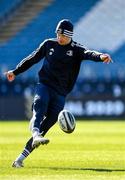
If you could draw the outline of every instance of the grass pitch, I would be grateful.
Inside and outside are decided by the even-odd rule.
[[[53,127],[46,136],[50,139],[50,143],[46,146],[41,146],[37,149],[32,152],[32,153],[24,162],[25,167],[20,169],[15,169],[11,167],[13,161],[22,150],[27,140],[30,136],[30,133],[28,129],[28,122],[0,122],[0,179],[3,180],[62,180],[125,180],[125,122],[119,121],[109,121],[111,122],[103,121],[77,121],[76,130],[71,134],[67,134],[61,131],[58,124]]]

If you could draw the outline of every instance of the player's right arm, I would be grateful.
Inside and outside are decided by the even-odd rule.
[[[8,80],[8,81],[12,82],[15,78],[15,76],[13,72],[14,71],[7,71],[9,72],[5,72],[4,75],[6,75],[6,76]]]
[[[35,51],[25,58],[18,64],[14,70],[10,70],[10,71],[4,73],[6,76],[8,80],[9,82],[10,80],[10,82],[14,80],[17,75],[24,72],[32,66],[40,61],[45,55],[45,49],[46,41],[44,41],[44,42],[40,44],[40,45]]]

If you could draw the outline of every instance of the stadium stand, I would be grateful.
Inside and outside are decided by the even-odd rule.
[[[124,34],[122,31],[124,26],[124,22],[122,19],[124,18],[125,14],[124,12],[125,2],[121,0],[118,0],[116,4],[109,0],[96,1],[79,1],[81,0],[70,2],[65,0],[59,1],[55,0],[51,5],[46,8],[21,31],[9,41],[5,44],[0,46],[0,60],[4,59],[4,64],[7,64],[10,69],[12,60],[14,65],[27,55],[32,52],[44,38],[53,37],[56,24],[60,19],[64,18],[68,18],[72,20],[75,24],[75,34],[74,38],[85,45],[90,48],[108,52],[112,55],[113,59],[117,60],[119,64],[122,63],[125,56],[125,52],[124,50],[125,46],[124,39]],[[9,1],[1,1],[1,13],[9,11],[12,7],[16,7],[21,0],[16,1],[12,1],[14,2],[9,7]],[[95,70],[99,68],[105,69],[103,77],[107,72],[106,67],[104,68],[104,66],[99,64],[100,65],[94,65]],[[119,67],[115,65],[110,65],[113,73],[118,74],[114,70]],[[93,66],[87,64],[89,67],[91,74]],[[27,10],[30,9],[27,5]],[[102,26],[101,30],[98,29]],[[32,43],[28,43],[32,40]],[[103,36],[103,41],[101,40]],[[32,4],[32,1],[29,2]],[[120,24],[120,26],[117,25]]]
[[[5,23],[2,23],[0,31],[0,37],[1,35],[0,41],[1,45],[3,42],[3,44],[11,38],[16,35],[16,33],[20,31],[31,21],[39,14],[42,10],[43,9],[51,3],[51,0],[41,0],[43,1],[35,0],[37,1],[31,0],[26,0],[24,1],[22,0],[19,5],[19,2],[17,7],[16,5],[17,8],[13,8],[11,11],[11,15],[9,16],[10,13],[8,11],[8,16],[6,17],[5,15],[3,22]]]
[[[26,16],[26,12],[29,12],[29,15],[33,10],[34,4],[38,3],[38,1],[29,0],[25,1],[17,0],[12,1],[11,6],[10,5],[9,0],[5,1],[1,1],[0,12],[0,18],[6,13],[11,16],[11,20],[15,20],[15,15],[11,13],[12,7],[16,7],[17,13],[20,6],[17,5],[17,3],[22,3],[24,7],[25,11],[21,14],[22,19],[18,19],[18,15],[15,23],[19,22],[23,24],[19,30],[7,41],[0,43],[0,60],[1,72],[15,67],[18,62],[26,56],[30,54],[44,39],[48,38],[55,37],[55,27],[60,19],[67,18],[71,19],[75,26],[75,32],[74,39],[88,47],[88,48],[110,53],[114,60],[114,64],[106,65],[99,63],[87,62],[83,63],[77,83],[71,95],[73,97],[80,97],[84,94],[89,96],[91,92],[95,96],[98,94],[102,95],[107,93],[111,96],[113,94],[118,94],[118,92],[124,93],[125,71],[124,61],[125,57],[125,33],[122,32],[125,26],[125,21],[122,20],[125,18],[124,8],[125,10],[125,1],[121,0],[117,0],[114,4],[114,0],[88,0],[90,1],[82,0],[60,0],[49,1],[44,7],[43,9],[42,5],[39,9],[35,8],[36,12],[32,14],[32,18],[29,18],[26,24],[22,23]],[[27,79],[30,77],[36,77],[39,66],[35,65],[35,66],[25,73],[20,76],[21,80],[17,80],[13,85],[13,87],[8,87],[12,90],[11,92],[23,94],[26,88],[31,84],[31,90],[36,80],[32,79],[33,83]],[[0,79],[0,94],[6,94],[8,85],[4,78]],[[8,22],[5,17],[6,25]]]
[[[93,7],[97,2],[97,0],[93,1],[94,0],[86,1],[79,1],[81,0],[74,1],[68,0],[70,1],[65,0],[59,1],[57,0],[53,2],[51,6],[49,6],[46,8],[30,23],[21,31],[15,36],[5,44],[0,46],[0,59],[4,59],[4,63],[2,64],[7,64],[8,68],[12,68],[23,58],[34,50],[39,44],[43,39],[55,36],[54,31],[55,33],[55,27],[58,21],[63,18],[67,18],[71,19],[74,23],[78,21],[81,16],[83,15]],[[31,74],[29,70],[29,75],[34,74],[34,69]],[[78,11],[79,9],[79,13],[77,13]],[[12,64],[13,61],[13,66]]]
[[[82,16],[75,26],[75,34],[74,38],[78,40],[79,42],[84,43],[85,41],[86,46],[92,49],[95,49],[101,51],[110,53],[115,63],[109,66],[112,76],[117,76],[117,71],[119,71],[119,67],[124,63],[125,51],[125,33],[123,33],[123,30],[125,25],[125,21],[122,20],[125,18],[124,7],[125,9],[125,2],[121,0],[117,0],[114,4],[112,0],[102,0],[97,3],[95,7],[94,7],[84,16]],[[107,67],[100,64],[98,65],[93,64],[92,68],[94,67],[98,73],[98,74],[104,72],[103,77],[107,71]],[[84,37],[83,39],[80,37]]]
[[[81,76],[86,75],[85,69],[89,69],[90,73],[89,73],[93,78],[93,74],[97,74],[94,76],[107,76],[108,69],[110,69],[111,75],[112,77],[112,73],[115,77],[118,74],[119,68],[123,62],[123,57],[125,57],[125,52],[124,50],[125,46],[124,39],[125,39],[123,31],[124,25],[124,21],[123,21],[125,14],[124,12],[125,2],[121,0],[119,0],[115,3],[109,0],[102,0],[100,1],[96,0],[84,1],[86,0],[79,1],[81,0],[73,1],[60,0],[62,1],[55,0],[47,7],[33,19],[20,31],[14,37],[4,44],[0,44],[0,59],[5,61],[0,65],[5,67],[7,63],[8,68],[12,68],[23,58],[33,51],[39,44],[44,38],[54,37],[55,26],[59,20],[63,18],[70,18],[75,25],[75,34],[74,39],[76,39],[83,44],[89,48],[94,49],[105,52],[105,51],[110,53],[115,61],[117,61],[117,64],[109,65],[108,67],[99,63],[100,64],[87,63],[81,67]],[[29,71],[28,75],[32,75],[39,68],[37,67]],[[31,5],[33,1],[30,0],[30,7],[26,6],[26,11],[30,10]],[[7,7],[9,3],[10,1],[6,1]],[[89,67],[84,69],[84,66]],[[5,1],[3,1],[4,5],[5,7]],[[16,3],[20,0],[16,1]],[[20,20],[20,24],[22,23]],[[100,31],[100,27],[102,27]]]
[[[12,11],[12,10],[17,8],[18,5],[19,7],[20,2],[21,4],[23,0],[15,0],[11,1],[11,4],[9,0],[5,1],[6,0],[1,0],[0,3],[0,20],[2,20],[3,16],[5,19],[8,14],[11,15]]]

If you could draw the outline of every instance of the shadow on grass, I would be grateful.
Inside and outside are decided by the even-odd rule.
[[[56,170],[56,171],[61,170],[74,170],[79,171],[77,170],[84,171],[89,171],[104,172],[125,172],[125,169],[111,169],[105,168],[107,169],[103,168],[79,168],[75,167],[77,168],[73,167],[69,168],[71,167],[31,167],[34,168],[43,169]]]

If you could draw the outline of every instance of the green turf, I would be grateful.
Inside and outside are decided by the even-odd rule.
[[[30,133],[28,127],[28,122],[0,122],[0,180],[65,180],[125,180],[125,122],[119,121],[104,122],[104,121],[83,121],[77,122],[76,130],[71,134],[67,134],[62,132],[57,125],[51,129],[49,133],[45,136],[50,139],[50,143],[46,146],[42,146],[35,150],[25,161],[25,167],[21,169],[15,169],[11,167],[12,162],[21,151],[25,143],[30,136]]]

